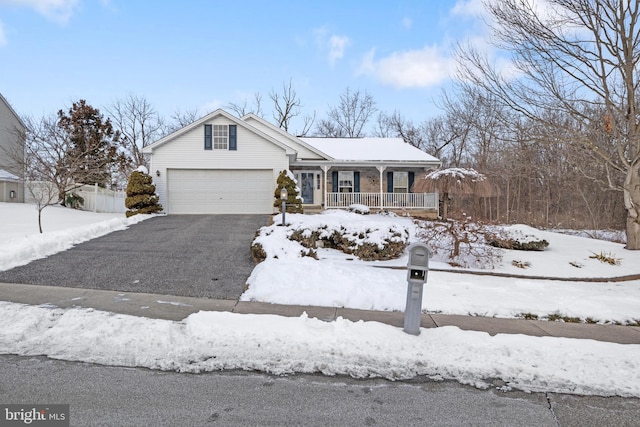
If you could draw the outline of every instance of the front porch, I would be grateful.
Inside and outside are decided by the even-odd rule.
[[[386,192],[380,193],[374,193],[370,192],[364,193],[327,192],[325,199],[325,208],[347,208],[351,205],[356,204],[360,204],[372,208],[384,210],[409,209],[430,210],[438,211],[438,193],[390,193]]]

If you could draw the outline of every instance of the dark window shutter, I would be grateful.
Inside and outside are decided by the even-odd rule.
[[[208,124],[204,124],[204,149],[207,150],[212,150],[212,125]]]
[[[359,193],[360,191],[360,173],[359,171],[355,171],[354,174],[354,191],[355,193]]]
[[[391,172],[387,172],[387,192],[389,193],[393,193],[393,172],[389,171]]]
[[[337,193],[338,191],[338,171],[332,171],[332,192]]]
[[[233,151],[237,150],[237,125],[229,125],[229,150],[233,150]]]
[[[412,187],[414,183],[415,177],[415,173],[410,171],[409,173],[408,171],[408,192],[413,192]]]

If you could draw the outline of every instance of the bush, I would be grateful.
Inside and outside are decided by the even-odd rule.
[[[296,241],[306,248],[312,249],[316,247],[318,242],[321,241],[323,247],[339,250],[344,253],[348,254],[352,254],[365,261],[380,260],[387,260],[399,258],[403,253],[406,247],[408,231],[404,236],[396,231],[391,231],[391,238],[383,241],[381,245],[366,241],[375,230],[367,230],[359,233],[349,234],[346,229],[334,230],[329,233],[327,227],[315,230],[307,229],[298,229],[293,231],[289,237],[291,240]]]
[[[158,201],[158,197],[155,193],[155,186],[152,182],[152,177],[140,168],[131,174],[127,187],[127,196],[125,200],[125,206],[127,207],[126,218],[138,214],[150,214],[162,211],[162,207]]]
[[[535,251],[542,251],[549,246],[549,242],[536,236],[528,234],[524,234],[517,230],[513,231],[502,229],[496,229],[485,234],[485,237],[488,244],[494,247],[512,250]]]
[[[500,250],[486,244],[485,236],[488,228],[482,224],[465,219],[464,221],[457,221],[451,220],[444,222],[416,221],[419,228],[417,235],[429,248],[434,256],[434,260],[441,260],[455,267],[472,268],[493,268],[496,263],[501,261],[502,255]]]

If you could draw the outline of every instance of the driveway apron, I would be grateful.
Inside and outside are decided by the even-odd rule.
[[[115,290],[126,292],[147,292],[183,296],[225,299],[237,299],[242,293],[254,265],[249,248],[258,228],[268,224],[269,215],[171,215],[152,218],[131,226],[127,230],[114,232],[78,245],[64,252],[0,273],[0,282]]]

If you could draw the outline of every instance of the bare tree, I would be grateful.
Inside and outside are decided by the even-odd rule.
[[[178,109],[171,116],[171,122],[165,127],[164,134],[166,135],[176,131],[192,123],[197,120],[200,116],[200,112],[196,109],[188,109],[183,111]]]
[[[116,130],[120,132],[121,137],[120,142],[126,153],[132,160],[132,168],[146,164],[144,156],[141,149],[163,136],[164,130],[164,126],[163,121],[147,99],[133,95],[129,95],[126,99],[117,99],[107,110]],[[132,171],[128,169],[125,173],[127,177]]]
[[[536,8],[537,3],[521,0],[486,1],[486,6],[493,20],[491,27],[496,45],[512,55],[512,72],[496,70],[484,55],[469,47],[459,49],[458,56],[462,80],[482,87],[500,102],[542,126],[552,128],[558,124],[548,122],[545,111],[562,111],[586,126],[573,128],[571,142],[587,150],[594,159],[603,164],[610,175],[611,186],[621,190],[627,212],[626,229],[628,249],[640,250],[640,125],[636,95],[640,82],[638,67],[640,59],[640,2],[625,0],[547,0],[548,13]],[[616,147],[613,151],[592,138],[588,128],[601,127],[609,136],[607,144]],[[602,113],[598,120],[586,112],[594,109]],[[619,181],[615,175],[624,177],[619,188],[615,183]]]
[[[364,128],[377,110],[376,104],[372,96],[366,92],[362,93],[358,90],[352,92],[348,86],[340,97],[338,105],[330,108],[327,114],[327,118],[320,121],[316,126],[316,134],[320,136],[335,137],[345,137],[354,138],[364,136]]]
[[[30,199],[35,203],[38,214],[38,222],[39,232],[43,234],[42,219],[42,211],[48,206],[57,204],[59,196],[56,184],[48,181],[26,181],[25,186],[30,195]]]
[[[57,126],[57,117],[51,116],[36,120],[29,118],[24,119],[27,129],[25,149],[25,161],[26,179],[32,181],[41,181],[55,184],[59,198],[57,201],[64,201],[65,194],[74,184],[73,178],[76,167],[66,167],[77,162],[72,150],[71,137]]]
[[[242,103],[235,103],[231,102],[224,107],[234,112],[235,112],[238,117],[242,117],[246,115],[251,113],[257,115],[255,116],[263,117],[262,106],[262,95],[257,92],[254,95],[253,103],[250,106],[246,98]]]

